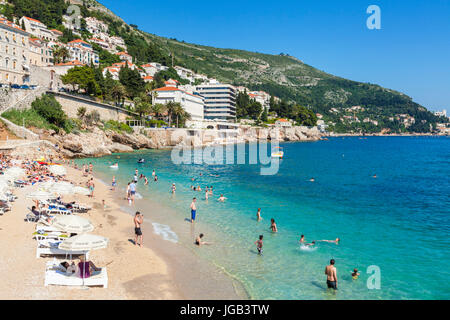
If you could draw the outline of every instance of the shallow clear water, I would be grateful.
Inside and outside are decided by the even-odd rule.
[[[159,180],[146,186],[139,182],[138,193],[145,197],[136,204],[157,226],[156,231],[170,234],[169,241],[174,239],[191,248],[193,236],[203,231],[206,235],[205,240],[215,242],[195,252],[222,268],[242,282],[252,298],[259,299],[450,299],[450,289],[448,285],[450,258],[450,139],[443,137],[371,137],[364,139],[346,137],[311,143],[283,143],[285,155],[277,175],[261,176],[259,165],[176,165],[172,163],[169,150],[155,150],[109,156],[104,158],[79,160],[78,164],[92,162],[95,170],[104,181],[110,182],[115,174],[121,188],[134,176],[135,168],[151,178],[152,169],[156,170]],[[324,268],[332,257],[336,260],[340,289],[335,293],[326,290]],[[379,266],[381,273],[381,288],[369,290],[366,282],[370,275],[366,271],[370,265]],[[298,243],[301,234],[305,235],[306,241],[341,238],[341,244],[319,243],[312,251],[301,248]],[[214,185],[214,194],[206,203],[203,192],[190,191],[192,177],[196,178],[195,185]],[[198,197],[198,218],[194,231],[186,219],[190,217],[189,205],[193,196]],[[258,257],[253,243],[260,234],[264,234],[264,255]],[[151,199],[173,209],[164,213],[156,212],[145,199]],[[271,217],[276,220],[279,232],[273,235],[269,229]],[[351,270],[356,267],[362,273],[358,280],[351,280]],[[263,221],[256,222],[256,209],[262,208]],[[172,181],[178,185],[175,197],[169,192]],[[216,200],[222,192],[228,199],[224,204]],[[113,170],[108,167],[112,161],[119,163],[119,170]],[[140,157],[147,159],[145,164],[136,164]],[[316,182],[308,181],[313,176]]]

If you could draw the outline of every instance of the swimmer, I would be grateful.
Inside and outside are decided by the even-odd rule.
[[[316,179],[312,178],[308,181],[313,182],[315,182],[315,180]]]
[[[340,238],[336,238],[336,240],[317,240],[317,242],[325,242],[338,244],[340,240]]]
[[[144,185],[148,185],[148,179],[145,175],[144,178]]]
[[[210,245],[213,243],[201,241],[204,236],[204,234],[202,233],[196,238],[195,243],[195,244],[199,246],[204,245]]]
[[[352,278],[353,280],[357,280],[360,274],[361,273],[359,273],[357,268],[355,268],[352,273]]]
[[[299,242],[303,244],[305,242],[305,238],[304,235],[301,235],[301,237],[299,241]]]
[[[227,198],[223,196],[223,195],[222,193],[218,199],[218,201],[222,202],[226,202],[225,201]]]
[[[377,178],[377,175],[375,174],[371,177],[376,178]]]
[[[271,225],[270,228],[272,232],[276,233],[278,230],[277,231],[277,226],[274,219],[272,217],[271,221]]]

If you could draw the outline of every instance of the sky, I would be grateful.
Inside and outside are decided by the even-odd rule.
[[[282,1],[250,0],[193,0],[189,1],[173,0],[168,1],[140,0],[127,1],[119,0],[100,0],[100,2],[130,24],[136,24],[141,30],[157,35],[193,43],[223,48],[232,48],[271,54],[287,53],[320,70],[352,80],[376,84],[405,93],[430,110],[450,109],[450,0],[376,0],[339,1],[335,0],[286,0]],[[381,29],[369,29],[366,22],[371,15],[366,12],[369,5],[377,5],[380,9]]]

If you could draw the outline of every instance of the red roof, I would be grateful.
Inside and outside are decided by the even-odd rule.
[[[144,77],[143,78],[143,79],[150,80],[154,79],[153,78],[152,76],[146,76]]]
[[[279,119],[276,121],[285,122],[290,122],[288,120],[284,119]]]
[[[120,53],[116,53],[116,55],[124,55],[131,56],[126,52],[118,52]]]
[[[25,19],[40,23],[43,23],[41,21],[28,17],[24,16]]]
[[[75,39],[77,40],[70,41],[69,44],[72,43],[83,43],[89,45],[88,43],[80,39]]]
[[[72,60],[74,61],[70,61],[65,63],[59,63],[54,65],[57,66],[71,66],[69,65],[78,66],[82,66],[86,65],[82,63],[78,60]]]
[[[183,91],[175,87],[161,87],[163,88],[159,88],[152,91]]]

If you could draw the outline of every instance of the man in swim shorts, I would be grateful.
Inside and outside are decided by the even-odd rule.
[[[337,290],[337,271],[335,265],[334,267],[335,261],[336,260],[332,259],[330,261],[330,265],[326,266],[325,271],[326,276],[327,274],[327,287],[332,289]]]
[[[141,248],[143,244],[143,237],[141,229],[141,225],[143,222],[143,215],[141,215],[139,211],[137,211],[134,218],[135,232],[135,245],[137,245],[139,244]],[[140,244],[138,243],[139,237],[140,239]]]
[[[195,205],[196,201],[196,198],[194,197],[190,206],[191,212],[191,222],[192,224],[195,220],[196,216],[196,203]]]

